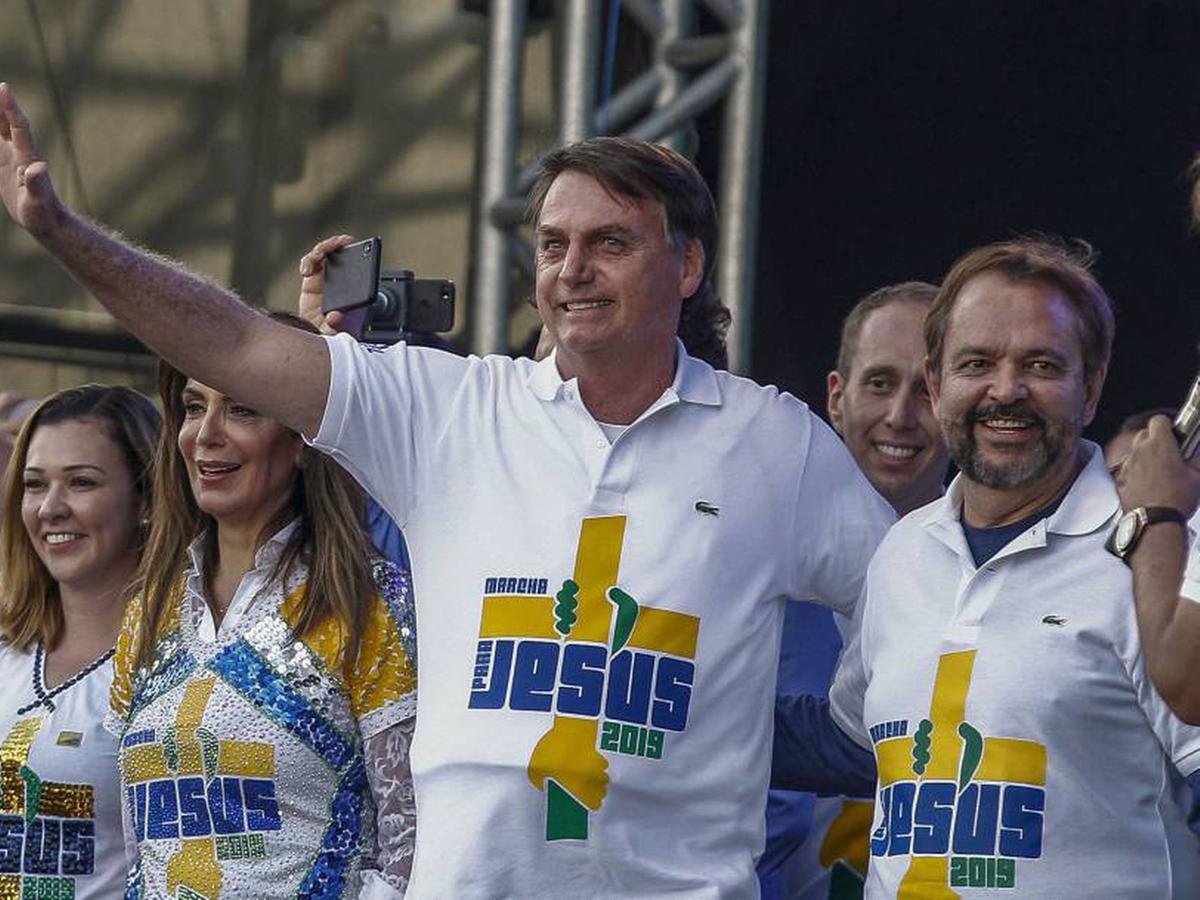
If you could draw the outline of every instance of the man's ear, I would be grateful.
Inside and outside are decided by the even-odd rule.
[[[697,237],[687,240],[682,249],[679,291],[681,300],[692,297],[700,287],[703,279],[706,259],[702,243]]]
[[[839,435],[843,434],[842,417],[842,405],[845,383],[840,373],[835,369],[829,372],[827,376],[827,410],[830,422]]]
[[[1084,426],[1090,425],[1095,416],[1107,373],[1107,363],[1102,363],[1085,382],[1085,399],[1083,421]]]
[[[924,382],[931,401],[935,417],[940,419],[938,410],[940,398],[940,381],[938,372],[934,369],[928,356],[924,360],[923,368],[924,370]]]

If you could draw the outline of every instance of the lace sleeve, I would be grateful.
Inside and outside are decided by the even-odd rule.
[[[377,849],[375,868],[363,871],[363,887],[359,900],[393,900],[404,896],[411,873],[415,841],[416,810],[409,754],[416,718],[410,717],[366,739],[365,759],[368,782],[377,808]]]

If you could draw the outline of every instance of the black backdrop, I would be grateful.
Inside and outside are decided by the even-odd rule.
[[[1129,413],[1144,407],[1178,403],[1196,370],[1200,319],[1200,237],[1189,234],[1187,166],[1200,144],[1200,3],[1139,0],[1014,0],[935,2],[924,0],[775,0],[771,11],[753,357],[753,377],[787,388],[824,412],[824,375],[834,358],[839,322],[855,298],[883,284],[914,278],[937,281],[957,256],[974,245],[1034,230],[1087,239],[1099,253],[1096,271],[1117,304],[1118,337],[1100,414],[1088,434],[1101,440]],[[701,124],[701,167],[715,172],[718,138],[712,121]]]

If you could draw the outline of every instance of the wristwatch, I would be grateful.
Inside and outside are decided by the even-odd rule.
[[[1127,563],[1131,554],[1140,541],[1147,527],[1160,522],[1176,522],[1186,528],[1187,519],[1178,509],[1168,506],[1140,506],[1125,512],[1119,519],[1105,546],[1108,551]]]

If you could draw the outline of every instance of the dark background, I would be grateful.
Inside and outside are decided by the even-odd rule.
[[[1088,435],[1103,440],[1126,415],[1144,407],[1179,404],[1196,370],[1200,315],[1200,237],[1189,233],[1187,168],[1200,143],[1200,4],[1140,0],[908,2],[897,0],[776,0],[771,9],[753,357],[754,378],[786,387],[824,413],[824,377],[833,362],[841,318],[856,298],[884,284],[911,279],[938,282],[955,258],[975,245],[1034,231],[1086,239],[1099,254],[1095,270],[1117,306],[1117,341],[1100,412]],[[701,168],[714,175],[717,138],[711,123],[701,125]]]

